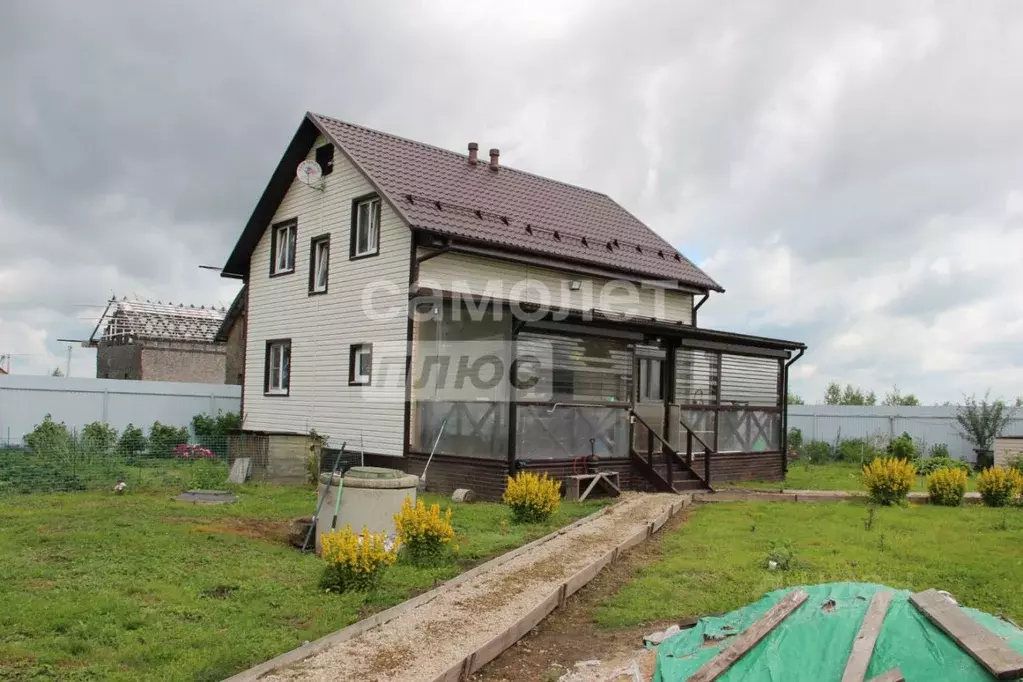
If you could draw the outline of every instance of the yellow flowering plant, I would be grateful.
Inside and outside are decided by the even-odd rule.
[[[893,457],[889,458],[876,458],[869,464],[863,467],[863,482],[871,498],[875,503],[886,506],[902,502],[912,488],[915,481],[916,471],[915,465],[906,459]]]
[[[427,508],[422,499],[413,504],[410,496],[406,496],[400,513],[394,516],[397,535],[410,561],[415,564],[425,565],[437,563],[444,557],[446,546],[454,536],[454,530],[451,523],[452,511],[449,507],[443,514],[436,503]]]
[[[985,505],[993,507],[1000,507],[1005,506],[1015,500],[1023,491],[1023,476],[1016,468],[993,466],[982,471],[977,480],[977,489],[980,494]]]
[[[560,509],[560,481],[549,478],[546,472],[541,475],[526,471],[521,471],[513,478],[508,476],[506,489],[503,495],[503,502],[511,508],[513,520],[519,523],[531,523],[545,521]]]
[[[365,591],[373,589],[379,582],[384,569],[396,561],[399,542],[389,542],[385,533],[372,533],[365,526],[360,534],[355,534],[347,524],[344,528],[330,532],[321,536],[321,557],[327,565],[321,580],[321,588],[330,592]]]
[[[959,468],[945,467],[937,470],[925,479],[930,499],[933,504],[945,506],[959,506],[963,501],[967,486],[967,473]]]

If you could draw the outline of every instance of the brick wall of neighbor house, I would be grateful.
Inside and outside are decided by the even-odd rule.
[[[96,378],[105,379],[141,380],[141,368],[142,350],[140,345],[135,343],[111,343],[101,340],[98,344],[96,358],[97,365]]]
[[[533,265],[522,264],[460,253],[445,253],[421,263],[418,282],[421,287],[446,291],[481,295],[497,282],[503,288],[503,297],[493,292],[491,296],[512,299],[512,288],[516,286],[517,300],[582,310],[602,308],[615,312],[630,313],[636,316],[691,324],[693,297],[690,293],[656,287],[651,284],[635,287],[635,298],[630,298],[627,288],[611,286],[603,301],[600,295],[602,289],[610,280],[601,277],[579,275]],[[572,280],[580,280],[580,288],[573,292],[569,285]],[[419,248],[421,255],[432,253],[432,249]],[[552,298],[545,301],[540,298],[545,290]]]
[[[333,172],[323,179],[323,191],[294,180],[270,223],[297,218],[297,243],[294,273],[270,277],[271,229],[266,229],[251,257],[249,278],[244,396],[244,429],[307,434],[312,429],[329,438],[330,447],[356,443],[370,452],[401,457],[403,446],[404,408],[404,361],[387,379],[379,360],[390,352],[405,356],[411,232],[386,202],[382,204],[378,255],[349,261],[352,200],[375,191],[368,181],[340,152],[335,152]],[[289,396],[264,395],[264,370],[267,339],[291,339],[291,372]],[[328,293],[309,295],[310,239],[330,234]],[[373,343],[373,381],[371,386],[349,386],[349,354],[351,344]],[[320,136],[306,158],[315,159],[315,148],[326,142]],[[364,295],[372,299],[367,316]]]
[[[225,375],[225,360],[226,350],[224,344],[185,342],[155,341],[142,342],[141,380],[223,384]]]
[[[244,374],[246,321],[245,313],[242,312],[231,327],[226,345],[225,364],[225,375],[224,379],[226,384],[239,385],[243,383]]]

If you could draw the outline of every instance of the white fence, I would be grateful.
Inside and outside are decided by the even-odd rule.
[[[976,457],[971,444],[960,436],[955,418],[957,408],[953,406],[927,406],[913,407],[802,405],[790,405],[788,409],[788,428],[800,428],[805,443],[811,440],[821,440],[833,443],[839,438],[867,438],[878,435],[888,438],[900,435],[905,432],[928,447],[940,443],[947,444],[951,457],[973,461]],[[1003,432],[1003,435],[1023,436],[1023,409]]]
[[[0,376],[0,441],[18,442],[50,413],[56,422],[65,422],[69,428],[81,429],[86,423],[102,420],[121,431],[129,422],[147,431],[154,421],[173,426],[188,426],[194,415],[204,413],[216,415],[219,410],[237,412],[240,408],[241,386],[233,385],[27,376]]]

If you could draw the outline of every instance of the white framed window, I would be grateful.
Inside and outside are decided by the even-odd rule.
[[[351,345],[350,350],[349,375],[349,385],[370,385],[372,376],[372,344],[366,343]]]
[[[309,294],[326,293],[328,284],[329,260],[329,235],[324,235],[313,239],[311,243]]]
[[[367,198],[356,199],[353,203],[351,258],[357,258],[376,255],[379,249],[379,241],[381,206],[380,198],[375,196]]]
[[[294,272],[295,262],[295,246],[297,235],[297,221],[292,220],[285,223],[276,224],[272,228],[271,257],[271,275],[276,275]]]
[[[290,391],[290,371],[291,339],[280,339],[267,341],[266,346],[265,371],[265,395],[288,395]]]

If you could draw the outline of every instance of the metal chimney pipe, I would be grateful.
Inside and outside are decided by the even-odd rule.
[[[499,170],[499,149],[494,148],[490,150],[490,161],[489,166],[490,170],[495,171]]]
[[[469,157],[469,164],[475,166],[478,162],[478,143],[474,142],[470,142],[468,145]]]

